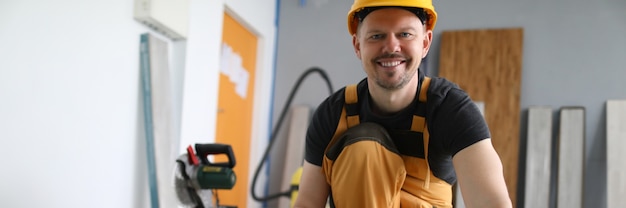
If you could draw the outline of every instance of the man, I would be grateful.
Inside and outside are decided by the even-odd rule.
[[[348,30],[352,36],[355,53],[361,61],[367,77],[357,85],[347,86],[326,99],[317,109],[307,133],[305,160],[295,207],[324,207],[330,196],[330,204],[335,207],[452,207],[452,185],[458,180],[467,207],[511,207],[503,175],[502,164],[491,143],[489,130],[482,116],[467,94],[456,85],[442,78],[427,78],[418,69],[421,61],[428,53],[437,16],[430,0],[355,0],[348,15]]]

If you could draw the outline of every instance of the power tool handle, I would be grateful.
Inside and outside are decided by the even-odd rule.
[[[236,164],[234,153],[231,146],[226,144],[195,144],[195,148],[198,156],[199,156],[202,163],[205,164],[215,166],[226,167],[233,168]],[[208,159],[208,155],[212,155],[214,154],[225,154],[228,158],[228,162],[211,163]]]

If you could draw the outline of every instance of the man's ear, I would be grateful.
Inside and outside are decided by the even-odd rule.
[[[357,58],[361,59],[360,47],[360,43],[358,37],[358,36],[356,33],[352,35],[352,40],[355,53],[357,57]]]
[[[424,33],[423,48],[422,58],[426,57],[426,54],[427,56],[429,50],[432,43],[432,37],[433,33],[432,30],[426,30],[425,35]]]

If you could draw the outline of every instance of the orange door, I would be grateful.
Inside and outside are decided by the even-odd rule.
[[[251,137],[253,98],[253,91],[256,61],[257,43],[257,37],[229,15],[225,13],[224,15],[222,52],[219,82],[217,123],[216,134],[216,143],[231,144],[237,161],[234,171],[237,176],[237,181],[232,190],[218,190],[218,196],[221,204],[226,205],[234,205],[241,208],[246,208],[248,189],[248,172]],[[223,159],[216,156],[216,161]]]

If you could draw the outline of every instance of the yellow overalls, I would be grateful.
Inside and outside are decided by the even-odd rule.
[[[401,155],[387,132],[382,126],[372,123],[360,123],[358,111],[353,108],[358,102],[356,85],[350,85],[345,88],[345,104],[342,110],[340,121],[332,139],[326,149],[324,155],[322,170],[331,189],[332,197],[335,207],[342,208],[351,207],[368,208],[398,207],[407,208],[439,208],[452,207],[452,185],[433,175],[428,162],[428,154],[429,134],[425,115],[413,115],[411,130],[423,134],[424,158]],[[430,84],[430,78],[425,76],[420,90],[418,107],[425,108],[427,99],[427,91]]]

